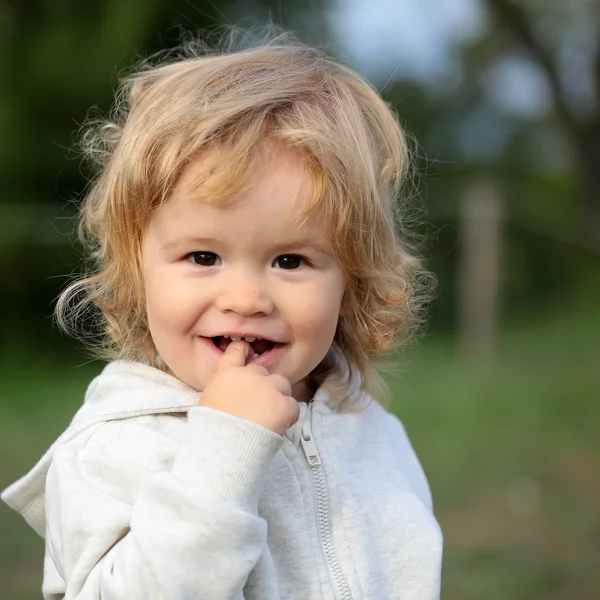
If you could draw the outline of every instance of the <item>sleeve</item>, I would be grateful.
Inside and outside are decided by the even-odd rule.
[[[137,600],[207,598],[214,600],[241,600],[247,577],[260,558],[266,543],[267,524],[258,514],[257,505],[267,471],[283,440],[281,436],[252,422],[204,407],[194,407],[189,411],[186,440],[172,450],[173,441],[162,433],[146,430],[140,435],[141,426],[125,421],[107,423],[84,445],[67,444],[56,451],[48,476],[46,495],[47,528],[45,573],[52,574],[44,582],[44,598],[72,600]],[[171,455],[166,468],[152,469],[139,466],[145,461],[117,452],[124,443],[142,455],[138,458],[160,463],[161,457]],[[104,444],[91,443],[103,428]]]

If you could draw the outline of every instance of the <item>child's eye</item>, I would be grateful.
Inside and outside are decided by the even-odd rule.
[[[210,266],[214,266],[220,264],[220,260],[219,256],[214,253],[205,251],[201,251],[197,252],[192,252],[185,257],[190,260],[194,264],[207,267]]]
[[[307,260],[302,257],[298,255],[290,254],[282,255],[276,258],[274,262],[274,266],[281,269],[292,270],[300,268],[302,266],[307,264]]]

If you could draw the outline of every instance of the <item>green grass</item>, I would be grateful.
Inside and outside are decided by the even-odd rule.
[[[399,375],[388,377],[393,394],[392,410],[401,416],[429,478],[437,514],[445,536],[445,547],[442,597],[446,600],[590,600],[600,598],[600,574],[597,567],[600,556],[600,383],[600,314],[593,308],[543,316],[503,331],[496,360],[491,364],[468,363],[458,359],[450,338],[428,338],[399,363]],[[0,367],[0,451],[4,459],[0,465],[0,486],[4,486],[29,469],[70,420],[91,377],[99,371],[100,365],[32,364],[26,368]],[[0,596],[16,600],[30,600],[40,597],[42,543],[14,513],[2,506],[0,510]]]
[[[399,377],[389,379],[394,398],[392,409],[401,416],[430,480],[437,514],[445,535],[443,597],[447,600],[600,599],[600,576],[597,567],[600,554],[600,352],[599,342],[600,316],[593,308],[559,316],[546,316],[504,334],[495,364],[469,364],[457,359],[449,340],[433,340],[423,345],[419,358]]]

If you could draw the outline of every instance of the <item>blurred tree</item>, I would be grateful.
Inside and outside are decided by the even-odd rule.
[[[39,0],[21,0],[10,4],[0,4],[0,70],[4,84],[0,89],[0,124],[3,134],[0,146],[0,176],[4,190],[0,203],[15,205],[32,202],[46,202],[51,198],[52,182],[56,180],[57,196],[64,198],[81,189],[82,181],[78,161],[65,164],[65,152],[73,143],[73,133],[84,120],[90,107],[96,106],[104,113],[109,107],[118,76],[141,56],[147,56],[160,49],[172,47],[181,41],[182,32],[212,31],[225,24],[264,22],[271,16],[308,27],[308,23],[323,23],[314,5],[310,13],[300,8],[302,3],[287,2],[285,12],[279,7],[279,16],[273,12],[274,1],[258,0],[241,4],[235,0],[212,1],[164,0],[93,0],[83,3],[72,0],[51,1]]]
[[[108,112],[119,77],[141,58],[177,45],[187,36],[205,32],[219,33],[225,25],[249,26],[274,21],[315,39],[325,36],[326,19],[321,18],[328,2],[312,3],[288,0],[283,4],[277,0],[147,0],[143,2],[136,0],[20,0],[5,2],[0,1],[0,163],[0,276],[4,301],[0,321],[0,329],[5,334],[0,353],[14,354],[16,346],[10,333],[14,331],[16,340],[35,340],[39,351],[50,331],[51,302],[65,282],[63,274],[79,267],[67,233],[72,233],[76,202],[85,187],[88,173],[83,172],[80,156],[71,149],[89,112],[101,114]],[[57,341],[53,335],[48,340],[49,348]]]
[[[600,104],[596,85],[600,20],[598,0],[579,0],[574,3],[525,1],[517,5],[508,0],[499,3],[516,13],[519,24],[524,19],[540,44],[553,62],[548,75],[538,56],[527,48],[490,6],[496,0],[480,0],[479,6],[487,7],[478,36],[461,41],[448,50],[457,56],[457,68],[436,81],[399,79],[386,84],[385,96],[394,105],[424,151],[419,153],[420,180],[436,235],[428,251],[443,292],[435,307],[439,323],[451,324],[456,311],[454,290],[456,276],[459,204],[463,191],[474,178],[490,178],[501,183],[506,202],[505,255],[503,296],[508,302],[502,311],[547,303],[587,285],[598,285],[598,253],[600,249],[600,188],[594,187],[600,178]],[[560,78],[555,84],[548,83],[552,76]]]
[[[520,4],[510,0],[484,0],[489,10],[499,23],[498,31],[501,36],[505,30],[511,34],[514,41],[527,51],[530,57],[539,67],[546,77],[556,116],[575,152],[577,165],[584,186],[587,208],[582,220],[582,230],[591,243],[600,249],[600,3],[596,0],[582,0],[571,2],[529,0]]]

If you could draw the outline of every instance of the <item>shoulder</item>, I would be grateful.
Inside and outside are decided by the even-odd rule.
[[[2,499],[26,518],[37,532],[43,535],[45,527],[44,504],[49,475],[54,485],[61,481],[68,482],[67,489],[79,482],[107,483],[113,475],[123,481],[129,481],[133,487],[151,470],[167,468],[183,435],[188,411],[198,403],[198,393],[169,375],[147,365],[123,361],[108,364],[89,385],[84,402],[67,429],[54,443],[31,470],[2,493]]]
[[[389,455],[393,456],[394,463],[399,466],[414,491],[424,505],[432,510],[432,499],[429,484],[424,471],[402,420],[395,414],[389,411],[373,398],[368,397],[369,402],[366,408],[362,413],[363,427],[368,430],[367,435],[377,437],[389,450]]]
[[[48,466],[46,493],[47,512],[51,505],[64,503],[65,495],[75,494],[90,497],[104,494],[128,505],[133,503],[138,492],[152,474],[167,471],[171,468],[184,435],[186,416],[155,414],[102,422],[87,429],[64,443],[57,448]]]
[[[168,374],[144,364],[127,361],[117,361],[107,365],[88,387],[83,405],[75,416],[70,426],[57,442],[55,451],[58,455],[87,454],[98,452],[107,458],[114,457],[149,466],[157,464],[157,453],[163,455],[171,453],[179,443],[184,431],[188,411],[198,403],[198,393]]]
[[[412,443],[402,422],[396,415],[388,412],[386,416],[386,424],[389,435],[390,443],[394,448],[399,460],[402,460],[406,475],[409,479],[415,491],[422,501],[428,508],[432,509],[432,498],[429,484],[426,476]]]

